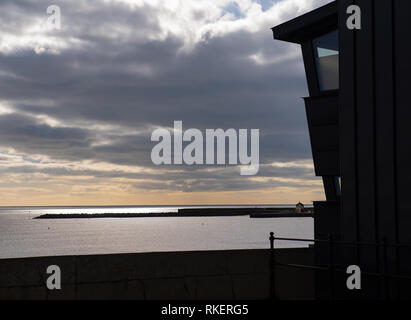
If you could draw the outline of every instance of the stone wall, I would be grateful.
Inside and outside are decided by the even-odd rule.
[[[268,299],[270,292],[270,275],[269,270],[270,250],[236,250],[234,251],[211,251],[123,254],[49,257],[34,258],[4,259],[0,260],[0,299],[145,299],[150,300],[165,299],[169,300],[178,299],[182,300],[203,299]],[[310,271],[276,267],[276,290],[278,297],[286,299],[312,299],[314,295],[314,273]],[[277,249],[275,258],[281,262],[313,264],[313,249]],[[46,289],[47,269],[51,265],[57,265],[61,268],[62,290],[51,290]]]

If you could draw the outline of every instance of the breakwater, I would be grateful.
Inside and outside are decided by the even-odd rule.
[[[211,217],[234,216],[244,216],[248,215],[252,218],[266,218],[299,217],[309,217],[313,216],[313,212],[296,213],[294,208],[214,208],[196,208],[192,209],[180,209],[176,212],[152,213],[99,213],[95,214],[87,213],[51,214],[44,214],[34,218],[35,219],[75,219],[84,218],[88,219],[97,218],[129,218],[164,217]]]

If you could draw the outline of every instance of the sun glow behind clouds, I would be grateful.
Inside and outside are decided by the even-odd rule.
[[[0,205],[47,205],[135,204],[178,204],[185,203],[200,204],[204,203],[213,204],[221,204],[234,203],[242,204],[257,203],[292,203],[295,199],[295,193],[302,200],[309,202],[314,199],[322,199],[322,185],[320,180],[307,177],[313,168],[309,161],[305,161],[264,165],[265,169],[276,168],[293,168],[306,170],[307,175],[296,178],[270,177],[251,177],[249,181],[261,186],[254,190],[240,190],[236,191],[222,190],[216,192],[210,191],[186,192],[178,190],[177,185],[186,186],[198,183],[197,179],[187,179],[183,171],[180,178],[171,177],[167,179],[167,170],[142,168],[144,167],[118,165],[88,161],[79,162],[59,161],[40,155],[29,156],[19,153],[12,149],[7,150],[3,149],[0,152],[0,170],[2,178],[0,185],[0,192],[8,202],[0,201]],[[209,177],[204,186],[212,182],[213,173],[216,177],[227,172],[227,168],[212,168],[206,167],[202,170]],[[232,168],[233,173],[238,169]],[[255,201],[251,201],[250,195]]]

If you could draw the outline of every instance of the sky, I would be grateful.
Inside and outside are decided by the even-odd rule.
[[[299,46],[273,40],[270,28],[332,1],[326,0],[78,0],[1,0],[0,5],[0,206],[73,205],[168,205],[213,204],[291,204],[300,201],[307,203],[325,198],[322,183],[314,173],[303,99],[308,94]],[[151,133],[158,128],[173,128],[173,122],[182,120],[184,129],[260,129],[260,170],[256,176],[240,176],[238,166],[153,165],[150,155],[156,143],[151,141]],[[47,8],[52,4],[61,8],[61,30],[51,30],[47,26]]]

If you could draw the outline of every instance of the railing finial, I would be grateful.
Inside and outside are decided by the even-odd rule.
[[[270,232],[270,238],[269,236],[270,244],[271,249],[274,249],[274,243],[275,237],[274,232]]]

